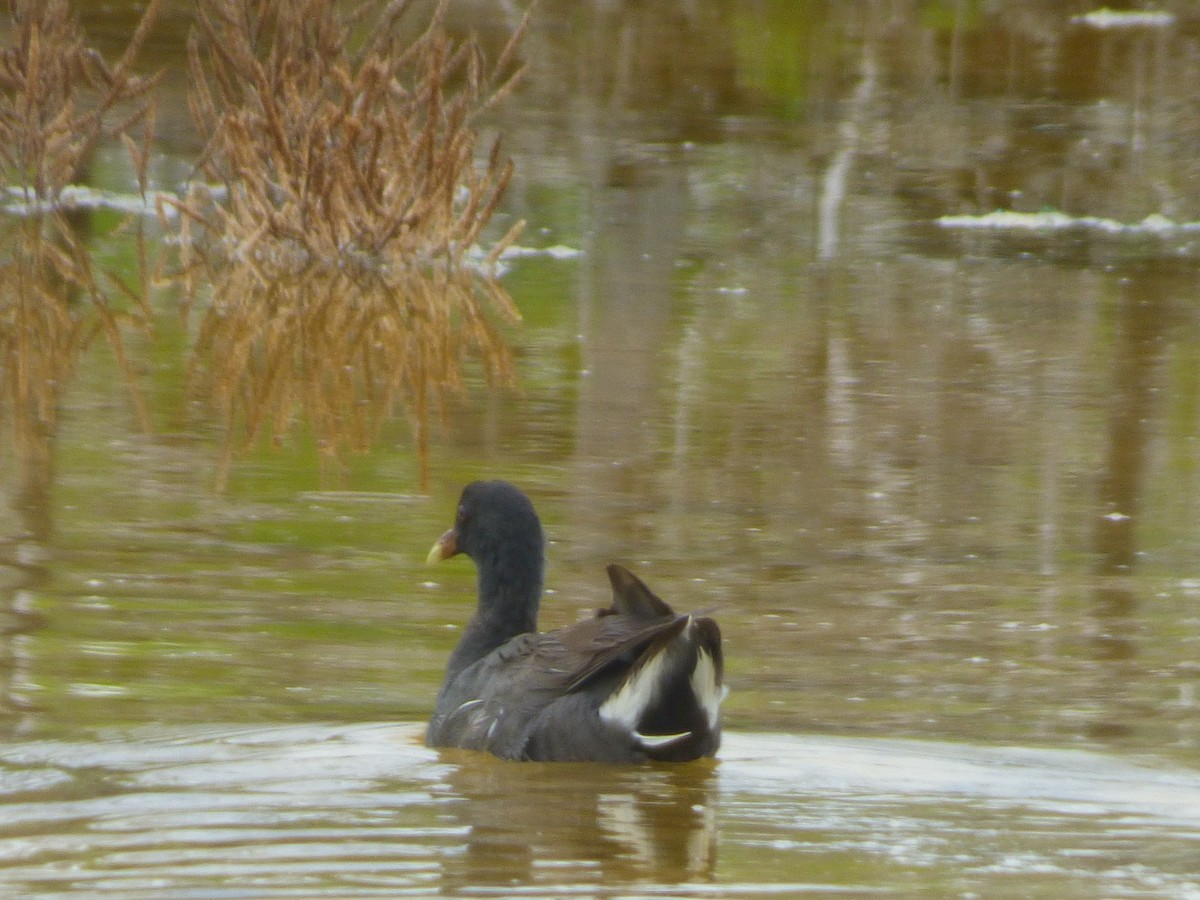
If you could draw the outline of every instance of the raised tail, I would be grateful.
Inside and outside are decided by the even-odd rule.
[[[723,680],[723,659],[719,626],[711,619],[679,615],[676,626],[658,636],[644,651],[615,690],[599,707],[600,718],[629,732],[649,758],[667,761],[682,761],[715,754],[720,742],[720,706],[727,693]]]

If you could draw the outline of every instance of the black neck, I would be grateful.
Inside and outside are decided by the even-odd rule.
[[[537,617],[543,585],[543,551],[539,540],[536,547],[527,547],[524,552],[498,553],[495,557],[476,561],[478,572],[478,599],[476,612],[468,624],[449,661],[446,676],[447,682],[468,666],[487,655],[516,635],[537,631]]]

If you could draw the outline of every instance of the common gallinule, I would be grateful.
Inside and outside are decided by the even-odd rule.
[[[543,584],[544,540],[541,524],[528,497],[505,481],[476,481],[463,489],[454,524],[429,551],[430,563],[463,553],[476,562],[478,582],[478,605],[449,661],[426,738],[427,745],[482,750],[510,760],[633,762],[648,760],[683,761],[713,755],[719,747],[723,660],[719,627],[709,618],[677,614],[632,573],[616,564],[607,568],[613,591],[612,606],[577,624],[539,634],[536,621]]]

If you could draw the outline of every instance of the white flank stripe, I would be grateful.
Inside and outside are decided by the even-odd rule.
[[[664,647],[664,651],[657,654],[646,664],[614,694],[609,697],[600,707],[599,714],[603,721],[620,725],[631,731],[635,731],[639,721],[646,710],[654,700],[658,692],[660,674],[665,663],[666,652]]]
[[[630,679],[600,706],[599,715],[603,721],[626,728],[648,747],[663,746],[687,736],[690,732],[671,735],[642,735],[636,731],[642,717],[658,696],[662,674],[671,648],[667,647],[654,656]],[[720,707],[728,692],[728,687],[717,684],[717,672],[711,655],[707,650],[697,649],[696,662],[690,678],[690,685],[696,701],[705,714],[710,728],[715,730],[719,725]],[[695,629],[694,621],[689,620],[688,633]]]
[[[711,656],[706,650],[700,650],[697,655],[697,661],[691,677],[691,686],[698,703],[705,712],[711,729],[715,729],[719,721],[720,707],[728,692],[728,687],[716,683],[716,670]]]

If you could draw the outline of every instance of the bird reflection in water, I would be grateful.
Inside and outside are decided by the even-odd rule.
[[[469,751],[442,750],[441,759],[456,765],[443,787],[448,819],[465,827],[465,844],[448,852],[441,867],[442,893],[453,894],[472,886],[579,886],[646,881],[667,884],[711,881],[717,858],[716,802],[718,765],[712,759],[683,764],[620,767],[586,763],[512,763]]]

